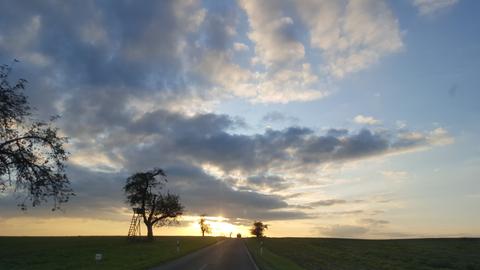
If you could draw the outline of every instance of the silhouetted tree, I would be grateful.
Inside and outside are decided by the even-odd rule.
[[[58,209],[61,203],[67,202],[70,196],[74,195],[70,187],[70,183],[64,169],[64,162],[68,159],[68,154],[64,149],[64,145],[67,141],[66,137],[59,136],[58,129],[53,126],[53,122],[58,117],[52,117],[49,122],[44,122],[33,119],[27,98],[23,92],[27,83],[26,79],[20,79],[11,85],[8,77],[11,71],[11,67],[3,64],[0,68],[0,192],[11,191],[22,194],[23,200],[19,205],[23,211],[27,208],[27,201],[31,202],[32,206],[36,206],[43,201],[53,198],[54,204],[52,210]]]
[[[267,224],[263,224],[263,222],[259,221],[255,221],[253,224],[252,228],[250,230],[251,234],[256,236],[257,237],[263,237],[264,235],[264,231],[269,228]]]
[[[205,234],[205,233],[210,234],[211,232],[211,227],[207,222],[206,224],[205,214],[202,214],[200,218],[200,219],[199,223],[202,234],[202,238]]]
[[[156,168],[149,171],[136,173],[127,178],[126,184],[124,188],[127,198],[127,202],[133,207],[144,209],[142,216],[148,232],[147,236],[149,240],[153,240],[153,227],[154,225],[159,227],[172,224],[177,223],[177,217],[182,216],[184,208],[179,201],[179,196],[167,192],[167,194],[161,194],[161,190],[167,181],[165,172],[161,169]]]

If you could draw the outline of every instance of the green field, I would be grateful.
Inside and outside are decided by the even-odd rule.
[[[383,240],[363,240],[316,238],[263,238],[264,245],[263,256],[259,255],[259,244],[258,239],[246,239],[247,246],[261,270],[285,269],[328,270],[381,270],[385,269],[398,270],[405,270],[462,269],[469,270],[480,269],[480,238],[435,239]]]
[[[124,237],[0,237],[0,269],[4,270],[25,269],[33,270],[40,269],[143,269],[158,265],[164,262],[184,255],[200,248],[214,243],[222,239],[213,237],[156,237],[154,242],[130,242]],[[94,259],[96,253],[103,253],[103,260],[98,263]],[[181,246],[180,252],[176,253],[176,240],[180,240]]]

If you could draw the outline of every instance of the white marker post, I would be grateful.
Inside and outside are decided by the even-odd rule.
[[[180,251],[180,242],[178,239],[176,243],[177,253],[181,252]]]
[[[98,263],[103,259],[103,255],[101,253],[97,253],[96,255],[95,253],[95,259],[96,263]]]

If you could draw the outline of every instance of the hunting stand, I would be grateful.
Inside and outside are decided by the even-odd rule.
[[[145,214],[145,209],[141,208],[133,208],[133,214],[128,233],[128,238],[130,239],[134,239],[138,236],[141,236],[141,223],[143,216],[144,212]]]

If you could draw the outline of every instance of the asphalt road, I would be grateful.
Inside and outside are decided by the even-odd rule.
[[[153,270],[258,270],[249,253],[242,239],[228,239],[190,254],[161,266],[150,269]]]

